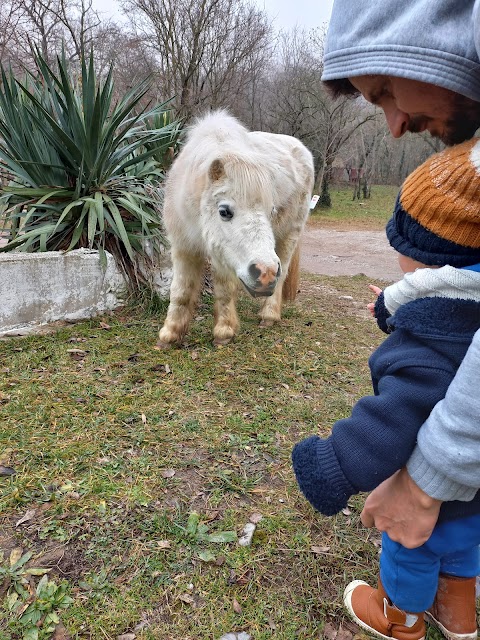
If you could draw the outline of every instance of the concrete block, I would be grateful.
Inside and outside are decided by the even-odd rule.
[[[107,270],[101,268],[98,251],[79,249],[67,253],[61,252],[29,253],[12,253],[0,254],[0,335],[20,335],[34,331],[41,326],[57,320],[74,321],[89,318],[115,308],[122,304],[126,289],[124,278],[115,265],[113,256],[107,254]]]

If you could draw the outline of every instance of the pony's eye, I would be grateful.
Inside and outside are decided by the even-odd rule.
[[[221,219],[227,221],[232,219],[233,217],[233,212],[231,209],[228,205],[220,205],[218,209]]]

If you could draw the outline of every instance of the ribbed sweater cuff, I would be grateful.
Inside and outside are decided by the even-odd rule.
[[[334,515],[347,505],[348,498],[356,492],[343,473],[334,450],[331,439],[322,439],[317,436],[312,436],[294,446],[292,454],[292,461],[297,481],[301,490],[309,502],[324,515]]]
[[[374,312],[377,323],[379,328],[385,333],[391,333],[391,329],[388,325],[387,322],[391,315],[387,308],[385,303],[384,292],[381,292],[378,297],[375,303]]]
[[[410,476],[417,486],[432,498],[444,501],[449,501],[458,500],[467,502],[473,499],[478,489],[473,487],[463,485],[456,482],[432,466],[421,452],[417,445],[407,464],[407,470]]]

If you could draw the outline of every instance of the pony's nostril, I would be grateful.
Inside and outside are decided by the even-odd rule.
[[[248,269],[250,277],[259,285],[264,288],[272,288],[274,287],[281,272],[281,268],[280,265],[276,271],[274,266],[267,266],[261,263],[251,263]]]
[[[257,264],[251,264],[248,269],[249,273],[249,274],[253,280],[257,281],[260,277],[262,272],[256,265]]]
[[[281,266],[279,263],[278,269],[276,274],[276,278],[280,278],[281,274]]]

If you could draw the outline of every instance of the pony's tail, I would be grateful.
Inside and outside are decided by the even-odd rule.
[[[285,302],[293,302],[295,299],[298,291],[300,271],[300,242],[298,242],[291,259],[287,276],[283,284],[282,293],[282,300]]]

